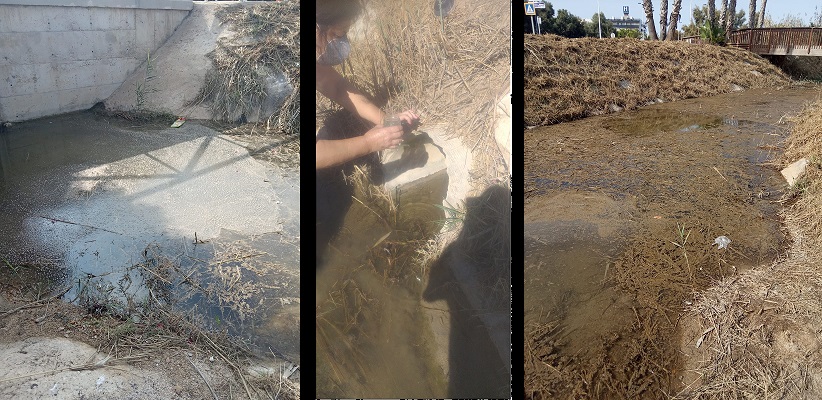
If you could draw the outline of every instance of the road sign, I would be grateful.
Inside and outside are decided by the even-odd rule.
[[[525,4],[525,14],[528,15],[532,15],[530,16],[536,15],[534,5],[534,3],[530,2],[526,3]]]
[[[534,8],[537,9],[545,9],[546,7],[545,3],[541,0],[537,0],[539,1],[534,1]]]

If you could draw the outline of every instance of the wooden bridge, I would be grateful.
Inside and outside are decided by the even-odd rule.
[[[739,47],[761,55],[781,55],[804,56],[822,56],[822,28],[759,28],[757,29],[744,29],[732,31],[726,43],[730,46]]]

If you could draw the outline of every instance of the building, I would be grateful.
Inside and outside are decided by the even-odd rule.
[[[613,25],[616,30],[627,29],[634,29],[639,31],[644,32],[644,27],[641,20],[635,18],[631,18],[629,12],[629,6],[623,6],[623,18],[607,18]]]

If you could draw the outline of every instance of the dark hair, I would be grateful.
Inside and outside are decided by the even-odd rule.
[[[316,0],[317,9],[316,20],[320,28],[321,32],[327,30],[328,27],[344,21],[354,20],[362,13],[364,6],[362,0]]]

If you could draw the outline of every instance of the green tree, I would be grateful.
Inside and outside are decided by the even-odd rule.
[[[616,34],[618,38],[637,38],[637,39],[641,37],[641,33],[639,30],[635,29],[619,29]]]
[[[552,33],[555,19],[553,6],[550,2],[546,2],[546,7],[543,9],[536,9],[537,16],[539,16],[541,20],[540,29],[543,34],[548,33]]]
[[[551,33],[570,38],[579,38],[584,37],[586,33],[582,20],[578,17],[575,16],[565,9],[561,9],[557,13],[550,31],[544,33]]]
[[[696,36],[700,35],[700,28],[704,26],[707,21],[708,9],[707,5],[700,7],[694,7],[693,11],[693,22],[683,27],[684,36]],[[733,29],[741,29],[747,21],[745,15],[746,15],[744,10],[739,10],[733,19]],[[714,15],[717,19],[718,16]]]
[[[600,13],[593,15],[590,22],[585,23],[585,27],[586,35],[590,37],[599,37],[599,22],[601,19],[602,38],[610,38],[611,33],[617,32],[616,31],[611,20],[606,19],[604,13]]]

